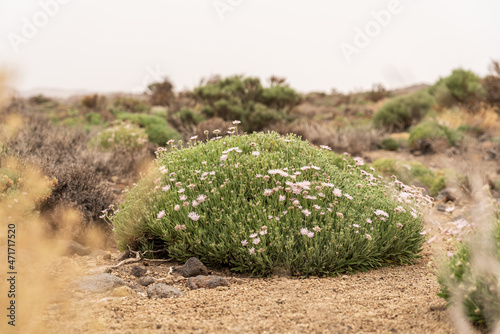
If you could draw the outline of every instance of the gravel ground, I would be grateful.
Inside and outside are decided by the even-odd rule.
[[[77,293],[66,304],[51,304],[45,322],[50,324],[49,331],[63,333],[249,333],[454,333],[444,301],[435,295],[439,289],[433,270],[430,246],[426,246],[419,264],[410,266],[390,267],[333,278],[310,278],[306,279],[278,277],[264,279],[235,277],[219,272],[213,273],[225,276],[232,283],[230,287],[221,287],[209,290],[200,289],[191,291],[185,287],[185,279],[179,279],[171,284],[187,293],[179,298],[151,300],[137,292],[125,297],[114,297]],[[148,266],[148,274],[158,279],[167,277],[169,265]],[[71,259],[88,268],[111,263],[86,257]],[[112,272],[129,283],[135,279],[129,275],[129,266]]]

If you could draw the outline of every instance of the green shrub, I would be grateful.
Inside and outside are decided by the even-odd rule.
[[[118,97],[112,101],[112,112],[116,114],[116,113],[121,112],[140,113],[144,113],[150,111],[151,107],[149,104],[139,99],[131,97],[122,96]]]
[[[391,151],[397,151],[400,147],[400,145],[398,141],[394,139],[389,137],[390,138],[384,138],[380,143],[381,148]]]
[[[183,124],[190,124],[197,125],[206,119],[205,118],[202,114],[196,112],[191,109],[187,108],[182,108],[179,112],[175,113],[175,117],[176,116],[180,119]]]
[[[331,275],[358,270],[365,270],[389,264],[411,263],[417,258],[423,244],[422,221],[413,207],[398,202],[398,196],[422,203],[426,201],[417,190],[397,183],[386,184],[360,168],[348,165],[342,170],[334,165],[339,156],[329,151],[318,148],[292,135],[281,137],[277,134],[255,133],[251,135],[230,136],[220,140],[212,140],[182,149],[158,153],[156,167],[131,190],[127,192],[126,201],[112,219],[120,249],[126,249],[128,244],[134,248],[163,249],[169,256],[181,262],[194,255],[207,265],[225,265],[235,271],[248,272],[254,275],[268,275],[278,271],[301,275]]]
[[[148,140],[145,130],[133,124],[127,123],[119,123],[105,130],[91,140],[90,145],[94,147],[97,147],[103,150],[113,150],[117,148],[125,148],[133,150],[143,147]]]
[[[456,146],[462,138],[462,136],[459,132],[442,125],[435,121],[427,121],[419,124],[410,130],[409,143],[410,147],[417,147],[420,142],[424,141],[430,143],[439,139],[445,139],[447,143],[451,146]]]
[[[433,95],[435,98],[438,105],[444,108],[449,108],[456,104],[458,102],[457,100],[452,94],[446,85],[444,79],[441,79],[436,83],[432,89]]]
[[[117,113],[117,119],[121,120],[125,120],[133,123],[145,128],[145,130],[150,141],[160,146],[165,145],[166,142],[172,139],[177,140],[181,139],[181,136],[178,131],[174,129],[169,125],[165,119],[159,116],[146,114],[134,113]]]
[[[390,100],[379,109],[374,116],[373,121],[375,126],[386,128],[392,131],[402,131],[419,122],[429,111],[435,103],[434,99],[427,91],[422,91],[415,93],[395,98]]]
[[[219,78],[210,81],[204,85],[196,88],[193,93],[194,97],[203,104],[202,112],[207,118],[216,117],[220,118],[226,121],[240,120],[245,131],[257,131],[261,130],[275,122],[282,120],[291,109],[300,103],[301,99],[300,95],[287,85],[283,79],[271,81],[271,87],[263,87],[259,78],[237,76],[234,76],[223,79]]]
[[[438,295],[447,300],[449,306],[458,302],[462,304],[464,314],[472,324],[488,332],[492,330],[497,325],[500,320],[500,289],[498,273],[496,271],[489,269],[493,266],[497,266],[500,260],[500,214],[494,223],[494,233],[491,237],[494,248],[491,250],[493,254],[474,254],[476,257],[476,262],[483,261],[488,261],[486,269],[484,265],[474,264],[471,252],[472,245],[470,241],[466,241],[459,244],[457,250],[448,261],[443,261],[438,271],[438,280],[441,286],[441,291]],[[493,258],[487,259],[488,255],[493,256]],[[459,223],[466,224],[463,220]],[[482,240],[482,244],[488,241]]]
[[[485,93],[484,89],[481,84],[480,79],[477,75],[472,72],[461,69],[455,69],[451,75],[444,79],[444,83],[450,92],[453,97],[460,102],[464,103],[468,102],[472,102],[483,97]]]

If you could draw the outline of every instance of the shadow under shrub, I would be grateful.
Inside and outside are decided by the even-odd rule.
[[[438,153],[451,146],[457,146],[464,136],[457,131],[449,128],[445,125],[442,125],[435,121],[427,121],[419,124],[410,130],[410,136],[408,142],[411,150],[418,150],[425,154],[426,153]]]
[[[278,271],[298,275],[331,275],[358,270],[366,270],[389,264],[411,263],[418,258],[425,237],[421,234],[423,222],[412,203],[424,206],[429,200],[415,188],[406,186],[398,181],[387,184],[360,168],[363,163],[358,160],[357,166],[347,165],[343,170],[335,166],[337,160],[342,157],[327,150],[315,147],[293,135],[282,137],[275,133],[255,133],[251,135],[232,136],[166,152],[159,152],[156,167],[132,189],[127,192],[126,201],[114,216],[110,213],[119,247],[126,250],[128,244],[135,248],[161,248],[171,257],[179,261],[195,256],[208,265],[225,265],[236,271],[247,272],[253,275],[268,275]]]

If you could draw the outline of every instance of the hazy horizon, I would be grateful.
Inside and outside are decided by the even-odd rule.
[[[201,78],[219,74],[223,76],[238,74],[260,77],[264,82],[272,75],[285,77],[292,87],[302,92],[339,90],[345,92],[369,89],[374,83],[381,83],[390,89],[423,83],[431,83],[460,67],[471,70],[483,76],[488,73],[488,66],[492,59],[500,59],[500,43],[494,43],[500,31],[500,22],[494,18],[500,11],[500,3],[490,0],[483,1],[480,6],[469,1],[391,0],[359,1],[355,3],[313,1],[306,3],[295,0],[285,2],[247,1],[242,0],[170,1],[151,0],[141,3],[129,0],[111,0],[104,3],[93,0],[83,2],[74,0],[28,0],[21,3],[0,3],[0,65],[17,70],[17,78],[13,86],[20,91],[46,88],[98,92],[137,92],[165,76],[169,77],[178,91],[195,87]]]

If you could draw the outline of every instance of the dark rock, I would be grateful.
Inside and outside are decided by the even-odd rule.
[[[132,275],[136,277],[141,277],[145,275],[147,271],[147,270],[144,266],[140,265],[135,265],[131,267],[131,275]]]
[[[184,295],[185,295],[185,293],[171,286],[169,286],[163,283],[157,283],[159,284],[150,285],[147,290],[147,294],[150,299],[153,298],[169,298],[178,297]]]
[[[457,197],[455,193],[452,189],[446,188],[439,192],[436,198],[436,202],[445,203],[449,201],[451,201],[453,202],[457,200]]]
[[[117,287],[125,285],[125,282],[119,278],[113,275],[105,273],[97,274],[84,277],[77,282],[76,287],[77,290],[92,292],[106,292],[111,290]]]
[[[208,274],[208,270],[204,264],[198,259],[194,257],[188,259],[184,265],[173,268],[173,271],[185,277],[192,277],[200,275],[206,275]]]
[[[80,256],[83,256],[88,255],[91,253],[91,249],[88,247],[86,247],[75,241],[71,240],[66,240],[68,241],[62,241],[63,245],[63,255],[70,256],[76,254]]]
[[[199,275],[201,276],[192,277],[188,279],[187,283],[187,287],[193,290],[195,289],[206,288],[212,289],[221,286],[230,286],[230,283],[225,278],[217,276],[205,276]]]
[[[145,277],[141,277],[138,281],[139,284],[143,286],[148,286],[154,283],[155,283],[155,279],[149,276],[143,276]]]

